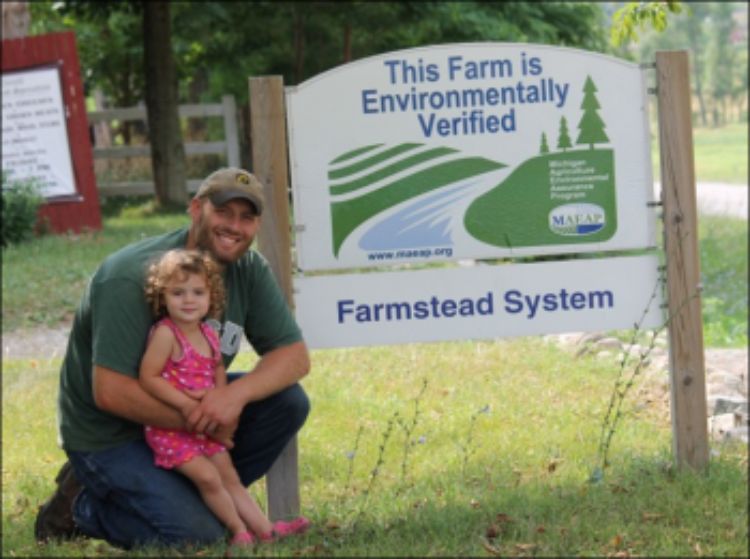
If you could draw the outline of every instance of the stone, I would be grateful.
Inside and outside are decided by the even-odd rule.
[[[738,412],[733,413],[727,413],[711,416],[708,420],[709,435],[715,440],[724,441],[729,440],[742,431],[734,431],[738,428],[744,428],[745,432],[747,431],[747,414],[743,414]]]
[[[736,427],[727,432],[725,436],[725,440],[735,440],[743,442],[747,444],[749,439],[748,432],[748,424],[742,426]]]
[[[712,393],[720,394],[724,393],[737,394],[742,394],[744,388],[741,378],[737,375],[724,371],[715,371],[707,374],[707,383],[712,389]]]
[[[580,338],[578,343],[583,344],[593,343],[600,340],[605,336],[601,333],[597,332],[591,332],[593,333],[588,333],[584,335]]]
[[[596,345],[600,348],[605,349],[622,350],[623,344],[619,339],[612,337],[606,337],[608,338],[603,338],[596,341]]]
[[[709,416],[720,415],[728,413],[741,412],[748,413],[748,402],[746,398],[729,395],[722,395],[720,394],[707,397],[708,409]]]

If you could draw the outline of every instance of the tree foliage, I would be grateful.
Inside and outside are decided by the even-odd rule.
[[[722,124],[726,111],[725,104],[732,94],[734,89],[733,78],[733,68],[735,60],[735,53],[727,39],[733,30],[732,5],[727,3],[717,3],[712,11],[713,24],[706,55],[706,81],[710,88],[710,93],[715,101],[715,105],[712,117],[714,124]]]
[[[32,237],[37,223],[38,211],[44,200],[37,183],[30,181],[13,181],[8,178],[6,172],[2,171],[2,213],[0,243],[3,247],[20,243]]]
[[[682,8],[681,1],[665,1],[637,2],[628,2],[614,13],[610,36],[611,43],[616,47],[626,40],[636,41],[638,37],[637,28],[642,31],[649,24],[657,31],[664,31],[667,26],[667,13],[680,13]]]
[[[64,2],[30,2],[32,14],[32,33],[50,32],[71,29],[75,31],[85,85],[99,87],[112,102],[113,106],[131,106],[143,99],[144,82],[143,63],[143,40],[141,4],[137,2],[90,2],[71,0]]]
[[[728,121],[747,118],[748,62],[747,27],[743,30],[738,27],[738,20],[733,17],[744,11],[747,15],[747,5],[739,2],[685,2],[683,11],[673,16],[669,27],[661,32],[646,30],[639,39],[637,45],[631,44],[631,50],[641,61],[653,61],[657,50],[689,50],[690,56],[692,89],[695,100],[697,122],[702,125],[719,125]]]
[[[223,94],[233,94],[241,105],[248,100],[247,77],[255,75],[283,75],[286,85],[293,85],[345,62],[385,52],[424,45],[476,41],[525,42],[571,46],[600,51],[607,49],[602,9],[595,3],[461,2],[375,2],[352,1],[346,2],[172,2],[172,42],[177,66],[181,102],[215,101]],[[92,3],[78,0],[68,0],[61,2],[37,2],[32,5],[32,24],[37,32],[71,28],[76,30],[86,83],[90,87],[100,87],[115,106],[129,106],[144,98],[143,65],[143,35],[140,23],[142,3],[133,1]]]
[[[607,48],[602,10],[596,3],[439,1],[395,2],[173,2],[169,3],[172,27],[171,44],[175,60],[180,103],[216,102],[222,95],[232,94],[243,112],[248,110],[248,76],[281,75],[286,85],[294,85],[346,62],[385,52],[434,44],[490,41],[549,44],[601,51]],[[65,0],[57,2],[37,2],[32,7],[33,32],[69,29],[76,30],[85,86],[90,92],[99,87],[112,106],[133,106],[147,97],[144,66],[143,1],[97,2]],[[123,140],[130,143],[126,127]],[[239,122],[248,121],[245,114]]]

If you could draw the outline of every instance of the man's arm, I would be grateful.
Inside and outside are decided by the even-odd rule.
[[[185,424],[179,411],[147,393],[141,386],[138,380],[105,367],[94,365],[93,388],[94,401],[99,409],[137,423],[176,429],[185,428]]]
[[[294,384],[303,378],[310,371],[310,360],[306,344],[302,340],[288,345],[277,348],[266,353],[257,363],[252,371],[226,386],[216,388],[206,394],[201,403],[191,414],[187,422],[188,429],[200,432],[206,431],[212,433],[214,429],[236,424],[242,410],[247,403],[264,399]]]
[[[171,429],[186,429],[186,423],[180,412],[147,393],[140,385],[138,380],[105,367],[94,366],[93,390],[95,403],[99,409],[137,423]],[[234,429],[229,432],[219,432],[212,434],[213,438],[231,449],[234,445],[231,439]]]

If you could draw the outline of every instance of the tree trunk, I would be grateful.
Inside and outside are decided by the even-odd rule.
[[[130,107],[137,104],[141,99],[136,97],[133,91],[133,62],[132,57],[128,56],[126,67],[120,69],[120,74],[117,78],[117,86],[114,101],[114,107]],[[130,146],[132,142],[133,132],[136,121],[125,120],[120,122],[117,131],[123,140],[124,145]]]
[[[252,160],[251,156],[252,150],[252,140],[250,132],[250,111],[249,102],[238,106],[239,115],[238,116],[238,133],[240,148],[240,166],[245,169],[253,171]]]
[[[300,6],[294,4],[294,39],[295,61],[295,71],[294,73],[295,85],[300,83],[303,79],[304,57],[304,21]]]
[[[343,58],[343,62],[346,63],[351,62],[352,58],[352,26],[350,22],[346,22],[344,25],[344,37]]]
[[[186,184],[186,168],[185,155],[178,113],[178,95],[176,69],[172,51],[171,38],[170,2],[156,1],[147,1],[143,3],[145,91],[149,140],[151,148],[151,160],[157,203],[159,207],[185,205],[188,198]]]
[[[703,12],[707,9],[702,7],[694,14],[695,16],[687,19],[687,29],[688,41],[691,49],[692,71],[692,75],[695,85],[695,92],[698,102],[701,126],[707,126],[707,109],[703,89],[704,58],[705,56],[703,44],[703,23],[707,14]]]
[[[703,94],[701,72],[702,74],[702,68],[696,56],[694,58],[694,73],[696,89],[696,94],[698,101],[701,120],[701,124],[705,127],[707,124],[707,118],[705,102]]]
[[[209,82],[206,68],[197,68],[188,87],[188,102],[199,104],[203,94],[208,88]],[[191,118],[187,120],[187,141],[191,142],[206,141],[208,133],[207,130],[207,119],[203,118]]]

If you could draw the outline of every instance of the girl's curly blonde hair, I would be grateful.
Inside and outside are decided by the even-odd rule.
[[[182,281],[190,274],[202,275],[206,280],[210,296],[210,304],[207,316],[213,318],[220,318],[225,306],[225,290],[219,264],[207,253],[195,250],[175,249],[167,252],[157,261],[151,264],[148,269],[145,289],[146,299],[155,317],[160,318],[167,314],[164,293],[167,285],[175,279]]]

